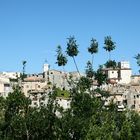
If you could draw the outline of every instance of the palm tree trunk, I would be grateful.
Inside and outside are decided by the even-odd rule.
[[[92,53],[92,68],[93,70],[93,65],[94,55]]]
[[[111,59],[111,54],[109,50],[109,62]]]
[[[81,76],[76,62],[74,56],[72,57],[75,65],[78,73],[79,73],[79,76]]]
[[[65,89],[65,70],[63,65],[63,76],[62,74],[63,78],[62,76],[63,80],[63,89]]]

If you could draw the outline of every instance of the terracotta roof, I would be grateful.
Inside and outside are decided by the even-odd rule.
[[[24,81],[27,82],[33,82],[44,81],[44,78],[32,76],[33,77],[30,77],[24,78]]]
[[[109,79],[108,82],[108,83],[113,84],[117,84],[116,80],[118,79],[116,78],[111,78],[113,79]]]

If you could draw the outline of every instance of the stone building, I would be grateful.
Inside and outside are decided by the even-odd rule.
[[[43,74],[31,74],[33,75],[28,75],[28,77],[24,79],[24,82],[22,82],[22,89],[25,95],[25,96],[29,97],[29,92],[32,91],[39,91],[43,89],[47,84],[45,81],[44,76],[43,78]]]
[[[119,62],[117,67],[115,68],[105,68],[102,70],[106,73],[108,80],[109,83],[118,84],[129,84],[131,81],[132,69],[131,71],[130,65],[128,61],[123,61]]]
[[[111,85],[109,86],[108,84],[108,88],[104,88],[103,90],[109,91],[110,95],[109,98],[106,99],[105,105],[107,106],[112,101],[117,104],[119,112],[120,111],[122,111],[126,109],[138,111],[136,112],[140,112],[140,86],[134,86],[130,84],[126,85],[122,85],[116,84],[118,85],[113,86],[115,85]]]
[[[121,61],[123,62],[119,62],[117,68],[104,68],[103,70],[107,75],[108,80],[108,84],[104,85],[101,87],[102,89],[110,92],[110,97],[106,99],[105,104],[106,106],[112,101],[116,103],[118,107],[118,110],[121,111],[125,110],[126,108],[140,112],[140,75],[132,75],[132,70],[131,70],[129,62],[125,61]],[[72,84],[69,83],[69,81],[73,81],[76,82],[79,80],[80,76],[77,72],[67,72],[50,69],[50,67],[48,64],[44,64],[43,68],[43,72],[38,74],[31,74],[27,75],[27,76],[21,84],[24,94],[32,100],[32,102],[31,106],[36,107],[34,106],[38,107],[41,105],[46,105],[48,101],[48,94],[52,89],[53,86],[68,90],[72,88]],[[13,84],[11,80],[14,79],[16,80],[20,75],[20,73],[13,72],[7,73],[9,72],[4,72],[0,73],[0,95],[4,97],[7,97],[9,92],[11,92]],[[66,99],[58,97],[57,101],[61,107],[67,108],[70,107],[70,99]],[[96,82],[95,82],[92,89],[96,89],[98,87],[97,86]]]
[[[134,85],[139,85],[140,87],[140,75],[132,75],[131,78],[131,84]]]
[[[10,85],[10,81],[9,78],[5,77],[0,77],[0,96],[7,97],[10,91],[11,93],[12,89]]]

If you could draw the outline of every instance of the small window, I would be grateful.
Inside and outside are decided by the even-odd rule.
[[[132,104],[131,109],[135,109],[135,105],[133,105]]]
[[[136,98],[134,94],[134,100]]]
[[[45,104],[42,102],[39,104],[42,106]]]
[[[136,104],[136,101],[134,99],[134,104]]]
[[[34,96],[33,99],[35,101],[37,101],[37,96]]]
[[[34,102],[34,105],[37,105],[37,102]]]
[[[123,100],[123,104],[126,105],[127,105],[127,100]]]
[[[116,104],[121,105],[121,102],[119,101],[116,102],[118,103]]]

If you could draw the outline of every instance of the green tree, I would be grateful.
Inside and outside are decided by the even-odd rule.
[[[28,118],[27,122],[29,130],[30,138],[31,139],[37,139],[50,140],[54,139],[53,140],[61,139],[59,138],[60,133],[60,129],[59,128],[60,124],[60,120],[56,114],[56,112],[58,109],[59,108],[56,101],[56,93],[54,92],[50,93],[49,94],[49,99],[47,105],[48,106],[40,106],[42,107],[32,109],[28,114]]]
[[[67,64],[67,60],[66,56],[62,53],[62,49],[60,45],[57,47],[56,53],[57,51],[57,60],[56,64],[58,64],[58,66],[63,66],[63,67]]]
[[[89,78],[93,78],[94,74],[94,73],[91,62],[89,61],[87,62],[86,71],[85,72],[87,77]]]
[[[6,99],[2,97],[0,97],[0,125],[4,122],[5,114],[6,103]]]
[[[83,92],[88,91],[89,92],[92,84],[92,80],[90,78],[82,76],[79,80],[77,84],[77,89],[78,87],[80,91]]]
[[[98,112],[99,112],[100,109],[102,104],[101,104],[99,99],[97,98],[92,97],[90,94],[86,93],[88,91],[83,90],[83,88],[78,88],[80,83],[79,83],[77,88],[76,89],[72,89],[73,94],[72,97],[71,102],[71,106],[68,110],[64,111],[63,115],[62,116],[62,129],[61,127],[62,133],[62,139],[67,139],[74,140],[72,139],[79,140],[85,140],[85,138],[89,129],[89,122],[92,116]],[[82,83],[81,83],[80,87],[84,84]],[[88,82],[87,84],[89,84]]]
[[[138,53],[135,57],[135,58],[137,61],[138,66],[140,66],[140,54]]]
[[[127,117],[125,121],[124,119],[124,123],[123,121],[122,126],[120,132],[120,139],[123,140],[127,140],[125,139],[130,140],[132,139],[132,126],[133,128],[131,121],[131,119],[130,121]]]
[[[132,111],[130,112],[131,116],[131,121],[132,125],[131,126],[132,136],[132,140],[139,140],[140,136],[140,130],[139,132],[140,128],[140,117],[139,113],[135,112],[136,111]]]
[[[88,47],[88,52],[91,53],[92,57],[92,62],[91,60],[92,64],[92,69],[93,67],[93,65],[94,53],[95,55],[98,51],[98,42],[96,41],[97,40],[92,38],[91,41],[90,47]]]
[[[107,75],[103,72],[101,66],[95,73],[95,81],[96,79],[99,87],[103,84],[107,82]]]
[[[25,61],[22,61],[22,66],[23,64],[22,70],[22,72],[21,77],[20,75],[22,82],[24,79],[25,77],[26,79],[25,68],[26,70],[26,65],[27,61],[23,60]]]
[[[105,65],[106,68],[113,68],[113,69],[117,68],[117,64],[115,60],[110,60],[106,62]]]
[[[9,95],[6,100],[6,104],[5,111],[4,121],[2,125],[1,124],[1,129],[2,135],[1,133],[1,138],[5,139],[5,138],[9,139],[10,138],[11,140],[14,139],[20,139],[24,138],[21,136],[26,135],[26,139],[28,137],[28,133],[27,126],[25,121],[26,115],[27,114],[29,109],[30,101],[27,97],[26,98],[23,92],[22,92],[20,87],[19,86],[15,86],[17,87],[14,87],[13,92],[9,93]]]
[[[75,58],[75,56],[77,56],[79,52],[78,50],[78,46],[74,37],[75,36],[71,37],[71,35],[68,39],[66,52],[68,56],[72,57],[77,70],[77,71],[79,74],[80,76],[80,74]]]
[[[115,49],[116,46],[115,45],[116,43],[112,41],[112,40],[111,36],[106,36],[104,40],[104,42],[105,46],[103,47],[107,52],[108,50],[109,56],[109,60],[111,60],[111,53],[110,52]]]
[[[64,71],[64,67],[67,63],[67,59],[65,55],[62,53],[62,49],[60,45],[57,47],[56,53],[57,51],[57,62],[55,62],[59,65],[57,66],[63,66],[63,73]],[[65,75],[63,75],[63,89],[65,89],[65,80],[64,82]]]

